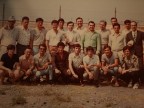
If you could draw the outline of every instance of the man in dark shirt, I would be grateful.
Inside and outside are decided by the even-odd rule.
[[[66,51],[64,51],[65,44],[63,42],[59,42],[57,46],[58,50],[58,51],[55,56],[54,59],[54,65],[56,80],[59,79],[57,78],[61,76],[63,80],[63,81],[67,83],[67,81],[68,81],[71,74],[69,69],[68,68],[68,59],[69,53]]]
[[[14,55],[15,50],[15,46],[13,45],[8,45],[7,49],[7,53],[3,54],[1,58],[0,65],[0,84],[4,84],[3,83],[5,77],[10,77],[14,83],[16,81],[21,77],[19,76],[23,76],[20,74],[19,59],[18,57],[15,53]]]

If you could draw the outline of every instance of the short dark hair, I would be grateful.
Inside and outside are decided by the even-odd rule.
[[[82,21],[84,20],[80,17],[77,17],[76,20],[77,23],[77,20],[81,19]]]
[[[117,26],[120,28],[120,24],[119,23],[115,23],[113,26],[113,29],[116,25]]]
[[[59,42],[57,45],[57,47],[61,46],[65,47],[65,44],[63,42]]]
[[[117,22],[117,18],[116,17],[112,17],[111,20],[112,21],[114,19],[116,19]]]
[[[107,24],[107,22],[105,20],[101,20],[99,21],[105,23],[106,26]]]
[[[125,50],[129,50],[131,53],[131,47],[130,46],[127,46],[123,47],[123,53]]]
[[[58,20],[58,24],[61,20],[63,23],[65,22],[63,18],[61,18]]]
[[[15,45],[10,44],[10,45],[7,46],[7,50],[15,50]]]
[[[111,47],[109,45],[105,45],[103,49],[105,50],[107,48],[111,50]]]
[[[39,47],[40,49],[41,46],[45,48],[46,50],[47,48],[45,44],[40,44]]]
[[[25,16],[23,17],[22,18],[22,23],[24,20],[28,20],[29,22],[29,17]]]
[[[95,22],[94,21],[90,21],[89,20],[88,25],[91,23],[93,23],[95,26]]]
[[[91,51],[95,52],[94,51],[94,48],[92,46],[88,46],[86,49],[86,52]]]
[[[124,24],[131,23],[131,20],[126,20],[125,19]]]
[[[58,21],[56,20],[52,20],[51,25],[54,23],[57,23],[58,25]]]
[[[38,18],[37,17],[36,22],[41,21],[43,22],[44,20],[42,18]]]
[[[78,47],[82,48],[81,47],[81,45],[79,44],[75,44],[74,43],[73,48]]]
[[[70,21],[68,22],[67,23],[67,27],[69,24],[73,24],[74,26],[74,22]]]

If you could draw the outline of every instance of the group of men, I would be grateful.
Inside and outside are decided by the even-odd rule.
[[[109,29],[107,29],[107,22],[102,19],[99,23],[99,29],[95,31],[95,25],[94,21],[89,21],[87,27],[83,27],[83,20],[80,16],[76,20],[77,25],[74,29],[74,22],[71,21],[67,22],[67,30],[64,26],[65,22],[61,17],[59,20],[53,20],[51,23],[52,29],[48,30],[47,31],[43,25],[43,18],[36,18],[36,26],[33,30],[29,28],[29,18],[26,16],[22,18],[21,26],[15,26],[16,19],[12,15],[8,20],[7,24],[0,30],[0,59],[1,57],[0,65],[0,83],[3,84],[5,77],[9,77],[10,82],[15,82],[20,80],[31,79],[38,81],[43,81],[45,76],[49,83],[57,82],[61,79],[66,83],[78,80],[81,85],[84,86],[84,80],[93,83],[97,86],[99,85],[100,77],[102,75],[108,77],[110,76],[110,82],[115,84],[114,85],[119,87],[119,78],[127,82],[129,87],[138,88],[140,83],[144,81],[143,66],[143,48],[144,32],[137,30],[137,22],[128,20],[124,20],[125,28],[121,31],[120,25],[117,20],[117,18],[111,18],[112,27]]]

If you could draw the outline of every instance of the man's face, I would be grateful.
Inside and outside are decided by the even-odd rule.
[[[129,30],[131,29],[131,23],[126,23],[125,26],[126,29]]]
[[[130,52],[127,48],[124,52],[124,55],[127,57],[129,57],[131,53]]]
[[[80,53],[81,49],[80,47],[75,47],[74,50],[75,53],[78,54]]]
[[[46,51],[46,48],[42,46],[40,46],[39,51],[39,53],[43,55]]]
[[[106,26],[104,22],[100,22],[99,25],[99,26],[101,30],[105,30],[106,28]]]
[[[43,21],[39,21],[37,22],[36,23],[36,24],[38,28],[42,28],[43,26]]]
[[[88,26],[90,31],[94,31],[95,29],[95,24],[93,23],[89,23],[89,25]]]
[[[109,56],[111,54],[111,50],[108,48],[107,47],[104,51],[104,53],[107,55],[105,56]]]
[[[67,26],[69,31],[72,31],[74,27],[74,24],[73,23],[69,23],[71,24],[67,24],[69,25]]]
[[[53,23],[52,26],[53,30],[57,30],[58,26],[58,24],[57,23]]]
[[[119,33],[120,29],[120,27],[118,26],[114,26],[114,29],[115,33]]]
[[[61,53],[64,51],[64,46],[58,46],[58,52]]]
[[[116,22],[117,24],[117,19],[112,19],[111,22],[113,26]]]
[[[15,22],[16,21],[8,21],[8,24],[10,28],[12,27],[13,29]]]
[[[82,27],[83,25],[83,20],[82,19],[78,19],[76,22],[78,27]]]
[[[94,53],[92,50],[88,50],[90,51],[87,51],[87,55],[90,57],[92,57]]]
[[[60,28],[63,28],[64,24],[63,20],[62,22],[61,20],[58,25],[59,25]]]
[[[26,57],[30,57],[31,53],[31,49],[26,49],[25,51],[25,55]]]
[[[13,56],[15,52],[15,50],[14,49],[10,49],[9,51],[8,49],[8,55]]]
[[[24,19],[22,22],[22,24],[24,28],[28,28],[29,20]]]
[[[132,31],[136,31],[137,29],[137,25],[134,21],[133,23],[132,21],[131,26]]]

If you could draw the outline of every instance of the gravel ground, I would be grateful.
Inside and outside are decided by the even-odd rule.
[[[93,86],[87,85],[83,87],[82,87],[78,85],[50,85],[46,84],[48,85],[1,85],[0,88],[0,108],[144,108],[144,90],[143,88],[135,90],[131,88],[122,87],[102,86],[97,88]]]

